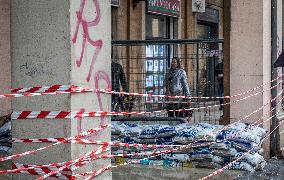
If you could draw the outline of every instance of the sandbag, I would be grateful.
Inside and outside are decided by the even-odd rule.
[[[230,150],[231,146],[231,143],[227,141],[225,141],[221,143],[215,143],[209,146],[211,147],[208,148],[212,149],[219,150]]]
[[[158,133],[159,127],[159,125],[148,125],[150,126],[145,126],[141,132],[141,135],[140,133],[139,138],[144,139],[152,139],[156,138]]]
[[[244,155],[246,153],[239,152],[239,153],[236,154],[234,158],[236,159],[242,156],[245,156],[239,161],[244,161],[248,163],[253,166],[256,170],[259,169],[263,169],[266,163],[262,163],[266,161],[265,160],[260,154],[256,153],[252,154],[248,153],[247,152],[246,155]]]
[[[258,144],[251,142],[253,143],[247,143],[235,141],[231,141],[231,143],[232,147],[233,147],[239,151],[247,152],[247,151],[253,150],[251,151],[253,153],[257,152],[260,148],[260,147],[256,145]],[[252,150],[252,147],[253,148],[255,149]]]
[[[214,162],[218,164],[223,165],[224,163],[224,158],[219,156],[214,155],[212,159],[212,162]]]
[[[190,156],[190,160],[193,161],[201,161],[204,162],[202,161],[211,162],[213,158],[213,155],[211,154],[194,154]]]
[[[228,168],[230,169],[239,170],[243,170],[248,171],[252,173],[255,172],[254,168],[249,164],[245,162],[234,162],[236,163],[232,163],[234,164]]]
[[[217,163],[213,162],[209,162],[201,161],[203,162],[197,161],[199,162],[192,162],[193,167],[198,168],[210,168],[212,169],[219,168],[217,169],[221,168],[221,165]]]
[[[171,137],[175,135],[176,135],[176,131],[174,127],[167,125],[160,125],[158,128],[157,137],[160,138],[167,137]]]
[[[212,161],[213,157],[212,152],[209,148],[202,148],[194,150],[194,152],[190,153],[190,157],[191,161]]]
[[[166,138],[156,138],[156,143],[159,145],[163,144],[166,145],[172,145],[173,143],[173,138],[169,137],[164,137]]]
[[[195,138],[198,133],[201,129],[197,127],[193,126],[188,126],[179,131],[177,133],[173,140],[175,143],[184,144],[188,144],[194,141]]]
[[[164,159],[172,160],[180,162],[185,162],[190,160],[190,158],[188,154],[163,154],[162,157]]]
[[[233,148],[228,149],[230,150],[225,150],[213,149],[212,152],[213,154],[221,157],[231,157],[235,156],[236,153],[237,155],[237,150]]]
[[[142,126],[138,125],[132,126],[126,125],[125,129],[122,133],[123,136],[134,137],[135,137],[139,136],[142,131],[143,127],[142,129]]]

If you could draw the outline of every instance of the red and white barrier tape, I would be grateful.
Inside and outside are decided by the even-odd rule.
[[[213,132],[208,135],[209,137],[215,134],[216,133],[218,133],[232,126],[233,125],[238,123],[246,119],[256,113],[263,109],[264,107],[268,105],[274,101],[276,101],[278,97],[282,95],[283,91],[283,89],[276,97],[272,99],[262,106],[251,113],[242,118],[235,122],[226,126],[225,126],[219,130]]]
[[[158,148],[177,147],[181,147],[186,145],[165,145],[147,144],[136,144],[138,143],[132,144],[117,142],[106,142],[98,141],[83,139],[75,139],[67,142],[65,143],[87,144],[105,145],[107,146],[122,146],[127,147],[144,148],[151,148],[155,149]],[[53,143],[57,142],[64,141],[67,139],[65,138],[49,138],[31,139],[22,139],[12,138],[12,142],[17,143]]]
[[[211,96],[213,97],[209,97],[191,96],[188,97],[184,96],[176,96],[158,95],[151,94],[135,93],[121,92],[111,91],[108,89],[98,89],[99,92],[104,93],[111,94],[126,95],[133,96],[150,97],[167,98],[177,98],[198,99],[209,99],[213,98],[217,99],[228,98],[233,98],[244,95],[248,93],[258,89],[275,81],[282,78],[280,77],[284,76],[282,75],[270,81],[256,87],[238,94],[229,96],[217,97]]]
[[[152,144],[154,145],[148,144],[138,144],[136,143],[132,144],[117,142],[106,142],[98,141],[83,139],[74,139],[70,141],[66,141],[66,143],[88,144],[104,145],[109,146],[118,146],[142,148],[151,148],[155,149],[157,148],[176,147],[183,147],[187,145],[160,145]],[[23,139],[12,138],[12,142],[17,143],[29,143],[27,142],[34,143],[53,143],[57,142],[64,141],[67,139],[65,138],[47,138],[33,139],[29,138]],[[276,107],[273,108],[262,117],[258,119],[258,120],[254,122],[252,127],[256,125],[259,121],[263,120],[263,117],[265,117],[271,113],[277,106],[281,104],[284,97],[282,97],[278,103],[277,102]],[[234,136],[232,135],[226,139],[233,138],[238,135],[244,131],[239,131],[239,133]],[[279,112],[279,111],[274,115],[275,117]],[[222,127],[221,131],[226,129]],[[259,124],[259,125],[265,122],[264,120],[263,122]],[[268,119],[269,121],[273,116]],[[280,133],[284,133],[284,131]],[[236,122],[240,122],[240,119],[239,121]],[[278,94],[281,95],[281,94],[282,93]],[[276,96],[275,100],[277,98]]]
[[[276,127],[276,128],[271,131],[267,136],[262,139],[260,143],[259,143],[247,152],[245,153],[241,156],[235,160],[231,162],[225,166],[215,171],[207,176],[206,176],[202,178],[199,179],[201,180],[205,180],[210,178],[222,172],[226,169],[233,165],[236,162],[240,160],[246,156],[247,155],[251,153],[254,149],[256,147],[263,143],[265,139],[266,140],[284,121],[281,121]]]
[[[87,172],[75,175],[73,176],[78,177],[91,176],[86,179],[91,179],[97,176],[105,171],[113,168],[127,165],[136,163],[140,163],[141,160],[133,160],[129,162],[128,162],[118,165],[112,166],[110,165],[98,170],[90,171],[92,172]],[[178,150],[180,149],[173,149],[175,150],[171,150],[168,152],[173,152]],[[152,156],[151,157],[151,158],[157,156],[161,154],[157,154]],[[247,154],[251,152],[254,149],[251,149]],[[272,119],[272,117],[268,118],[270,119],[266,119],[268,120]],[[258,144],[261,144],[262,143],[264,139],[263,139],[261,143]],[[259,124],[265,123],[263,122]],[[216,142],[212,142],[212,144],[214,143]],[[147,159],[149,158],[145,158],[143,159]],[[164,154],[166,154],[165,152]]]
[[[76,139],[92,134],[99,132],[111,126],[112,125],[102,125],[97,128],[90,129],[86,131],[80,133],[74,136],[68,138],[63,141],[57,142],[57,143],[46,146],[36,149],[32,150],[17,154],[1,158],[0,157],[0,162],[15,158],[18,158],[27,155],[35,153],[39,151],[41,151],[49,148],[66,142],[67,141],[74,139]]]
[[[139,163],[141,160],[138,161],[131,161],[127,163],[125,163],[121,165],[111,166],[107,166],[99,170],[94,171],[90,172],[87,172],[83,174],[77,175],[74,176],[79,176],[83,175],[81,176],[93,175],[89,177],[93,177],[96,176],[105,171],[112,168],[126,165],[135,163]],[[236,136],[245,130],[247,131],[249,129],[245,129],[243,130],[242,130],[236,134],[233,135],[223,140],[225,140],[230,138],[234,138],[232,137]],[[275,116],[281,111],[278,111],[275,115],[271,117],[266,120],[267,121],[271,119],[273,119],[271,118]],[[172,150],[173,152],[176,151],[180,150],[180,148]],[[261,124],[265,122],[264,120],[263,122],[258,125],[259,126]],[[152,156],[150,157],[155,157],[153,156]],[[280,104],[279,102],[278,104]],[[214,141],[213,143],[215,143]],[[147,159],[146,157],[145,159]]]
[[[30,171],[36,168],[43,173],[40,175],[48,175],[46,174],[50,173],[53,175],[51,172],[52,169],[56,171],[56,173],[63,170],[70,170],[65,168],[70,167],[71,171],[74,171],[80,167],[89,163],[94,160],[103,158],[124,157],[129,157],[146,156],[153,155],[157,156],[164,153],[164,154],[172,152],[173,150],[158,151],[150,152],[152,151],[139,153],[129,154],[105,155],[96,156],[94,156],[102,153],[102,151],[98,152],[97,150],[88,153],[76,160],[66,162],[49,164],[50,165],[23,165],[17,169],[7,170],[0,171],[0,174],[13,173],[23,172],[38,175],[34,173],[30,173],[34,171]],[[203,146],[205,144],[202,144],[198,145],[192,146],[192,148],[195,148]],[[105,148],[101,148],[101,150],[105,151],[107,149]],[[205,143],[211,145],[212,143],[213,142],[208,142],[210,143]],[[107,145],[103,147],[107,147],[109,145]],[[41,171],[45,171],[45,173],[43,172]]]
[[[169,110],[160,110],[148,112],[144,111],[145,112],[105,112],[101,111],[93,112],[84,112],[78,111],[80,112],[62,111],[24,111],[16,112],[14,111],[11,116],[12,119],[32,119],[37,118],[35,119],[50,118],[60,119],[67,118],[90,117],[97,117],[114,116],[135,115],[140,115],[156,113],[162,113],[166,112],[194,110],[208,109],[222,106],[227,105],[231,103],[234,103],[242,101],[259,94],[277,87],[282,81],[276,85],[268,89],[263,90],[254,94],[250,95],[240,99],[235,100],[229,103],[220,104],[202,107],[192,108],[187,109]]]
[[[149,152],[137,153],[131,154],[127,154],[111,155],[102,155],[97,158],[104,158],[121,157],[127,157],[144,156],[149,156],[153,157],[158,156],[162,154],[167,154],[175,151],[172,149],[170,150],[159,151]],[[78,178],[79,177],[85,177],[83,176],[91,175],[97,172],[100,172],[103,168],[100,170],[96,170],[91,172],[87,172],[75,175],[74,176]],[[199,145],[192,146],[190,147],[195,148],[203,146],[205,144],[201,144]],[[209,143],[204,143],[207,144],[212,144],[212,142],[207,142]],[[111,169],[114,166],[110,166]],[[100,174],[101,173],[98,173],[96,176]],[[142,160],[137,161],[139,162]],[[148,159],[146,158],[145,158],[143,159]],[[135,162],[137,162],[136,160]],[[130,164],[129,162],[128,164]]]
[[[138,156],[151,155],[156,156],[160,154],[166,154],[174,151],[176,150],[168,150],[164,151],[148,152],[141,153],[127,154],[110,155],[102,155],[96,158],[96,159],[100,158],[104,158],[121,157]],[[89,175],[95,173],[93,172],[89,173],[84,173],[84,175]],[[107,143],[103,143],[107,146],[111,145]],[[273,117],[270,117],[270,118],[265,121],[272,119],[271,118]],[[188,145],[182,145],[182,147],[183,147]],[[258,125],[259,126],[260,124],[264,123],[264,121]],[[247,131],[249,129],[243,129]],[[226,139],[232,138],[232,136],[228,138]],[[75,166],[75,168],[78,167],[80,166]],[[102,172],[100,171],[94,171],[97,172]],[[277,114],[280,112],[278,111],[276,114]],[[94,159],[90,159],[89,161],[90,161]],[[211,142],[212,144],[215,142]],[[97,173],[97,175],[99,174],[101,173]],[[114,167],[112,166],[113,167],[108,167],[110,168]],[[239,134],[241,131],[238,133]],[[199,146],[201,146],[200,144]],[[128,162],[127,164],[129,164]],[[57,163],[56,165],[58,165]]]
[[[48,89],[48,87],[43,88],[48,90],[45,91],[41,90],[33,92],[34,93],[21,93],[23,94],[16,93],[12,93],[4,94],[0,95],[0,99],[3,98],[9,98],[26,97],[40,96],[45,95],[51,95],[66,94],[75,93],[92,92],[100,92],[97,90],[90,90],[79,87],[73,85],[68,87],[64,85],[57,85],[59,86],[63,86],[57,90],[52,88],[50,89]],[[23,88],[26,89],[32,89],[27,91],[33,91],[33,88],[37,89],[36,88],[38,87],[35,87],[31,88]],[[11,91],[17,91],[17,89],[15,89]],[[44,92],[39,92],[42,91]],[[17,88],[19,89],[21,88]],[[22,90],[18,90],[20,91]],[[65,89],[67,90],[64,90]]]
[[[89,143],[95,142],[95,144],[100,144],[106,146],[117,145],[115,146],[138,147],[142,147],[147,148],[145,147],[158,148],[173,147],[177,147],[181,148],[183,147],[187,147],[189,145],[156,145],[136,144],[118,143],[108,142],[92,141],[87,140],[87,142],[89,141]],[[102,158],[124,157],[129,157],[142,156],[160,154],[166,154],[170,152],[174,152],[176,150],[174,149],[172,150],[160,151],[152,152],[148,152],[129,154],[107,155],[102,155],[98,157],[97,158],[97,159]],[[57,141],[57,139],[50,138],[46,138],[47,139],[37,139],[33,140],[31,139],[17,140],[14,142],[48,142],[53,140]],[[238,131],[237,132],[237,133],[223,140],[223,141],[228,140],[237,136],[243,132],[248,131],[254,128],[254,126],[250,126],[249,128]],[[263,121],[258,124],[257,123],[258,121],[262,119],[263,118],[261,118],[252,124],[258,126],[268,121],[278,114],[281,111],[279,110],[276,114]],[[37,168],[42,167],[55,166],[59,166],[63,164],[61,162],[60,164],[56,164],[46,165],[43,166],[39,165],[36,166]],[[198,145],[192,146],[192,148],[200,147],[204,145],[205,144],[202,144]],[[208,145],[216,143],[217,142],[209,142]],[[64,140],[64,138],[60,138],[59,140]],[[277,107],[274,107],[271,111],[275,108]],[[277,103],[280,104],[281,102]],[[79,143],[81,142],[80,140]],[[0,173],[1,175],[1,170]]]
[[[128,95],[132,96],[151,97],[169,98],[173,98],[200,99],[209,99],[213,98],[217,99],[226,98],[234,98],[238,96],[241,96],[258,89],[279,79],[283,76],[282,75],[269,82],[267,82],[252,89],[232,96],[217,97],[211,96],[213,97],[201,97],[197,96],[197,97],[192,96],[188,97],[184,96],[177,96],[157,95],[149,94],[137,93],[119,92],[108,90],[110,89],[98,89],[86,88],[72,85],[70,86],[66,85],[62,85],[46,86],[40,87],[20,88],[12,89],[12,92],[21,92],[21,93],[25,92],[27,93],[21,94],[6,94],[0,95],[0,98],[10,97],[28,97],[44,95],[50,95],[63,94],[75,92],[79,93],[88,92],[97,92],[111,94]]]
[[[36,87],[22,88],[16,88],[11,90],[12,93],[43,93],[58,92],[63,91],[68,92],[72,91],[72,89],[76,88],[76,87],[68,85],[55,85],[51,86],[40,86]]]
[[[192,144],[192,143],[188,145],[185,146],[187,147]],[[250,115],[256,112],[255,110],[254,112],[250,114]],[[278,97],[273,98],[276,99]],[[226,128],[221,129],[224,130]],[[261,109],[260,107],[258,110]],[[281,91],[280,95],[282,93]],[[238,123],[240,121],[239,119]],[[247,115],[246,117],[248,117]],[[278,96],[279,96],[279,95],[278,94]],[[272,101],[272,100],[271,99],[271,101]],[[244,118],[243,117],[243,119],[244,119]],[[220,130],[219,129],[219,131],[220,131]]]
[[[189,146],[187,145],[186,145],[187,147]],[[276,96],[275,98],[277,98]]]
[[[77,111],[79,112],[63,111],[21,111],[19,112],[13,112],[11,115],[11,119],[15,120],[16,119],[42,119],[49,118],[58,119],[73,118],[92,117],[101,117],[115,115],[119,115],[124,113],[114,112],[105,112],[101,111],[93,112],[85,112]]]
[[[0,174],[13,173],[24,173],[34,175],[43,175],[48,173],[52,171],[53,170],[57,169],[61,166],[55,167],[45,167],[39,168],[32,165],[28,165],[17,163],[13,163],[12,161],[12,170],[6,170],[8,171],[4,173],[0,173]],[[72,179],[72,176],[70,174],[64,173],[57,173],[53,175],[50,177],[54,177],[64,179]]]
[[[62,91],[63,92],[58,92],[42,93],[32,93],[16,94],[6,94],[0,95],[0,99],[3,98],[8,98],[23,97],[29,97],[38,96],[47,95],[51,95],[66,94],[70,94],[70,92],[66,92]]]
[[[15,173],[24,172],[22,173],[27,173],[35,175],[38,175],[32,171],[30,170],[36,169],[42,173],[40,175],[45,175],[59,168],[61,168],[65,165],[70,165],[70,166],[70,168],[65,168],[62,169],[62,171],[71,171],[71,168],[77,167],[78,166],[84,165],[84,161],[86,161],[89,159],[83,159],[79,161],[78,160],[77,164],[74,164],[74,167],[73,166],[73,162],[72,160],[67,162],[54,163],[46,165],[27,165],[25,164],[13,163],[15,166],[13,166],[13,169],[9,170],[0,170],[0,174]],[[89,153],[89,158],[92,158],[95,154],[95,153],[99,154],[101,151],[105,151],[107,149],[99,147],[97,150],[92,151],[94,153]],[[58,171],[56,174],[59,175],[60,175]],[[106,147],[108,146],[104,146],[102,147]],[[17,164],[19,165],[17,166],[16,166]],[[70,179],[69,177],[68,179]],[[99,152],[98,150],[99,149]],[[43,171],[45,172],[42,172]],[[73,178],[74,180],[74,177]]]
[[[46,174],[41,177],[37,178],[37,180],[42,180],[52,175],[58,173],[56,172],[61,172],[63,169],[68,168],[73,165],[77,166],[81,166],[86,164],[88,162],[83,163],[79,165],[75,165],[78,163],[86,158],[86,157],[93,156],[103,153],[105,150],[106,152],[107,146],[102,146],[98,148],[97,149],[90,152],[79,158],[75,160],[72,160],[67,163],[61,167],[57,169],[50,172],[51,173]]]

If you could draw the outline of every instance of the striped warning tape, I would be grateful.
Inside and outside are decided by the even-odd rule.
[[[80,174],[74,175],[77,177],[79,177],[91,175],[88,179],[92,178],[96,176],[97,176],[103,172],[112,168],[126,165],[135,163],[139,163],[141,160],[133,160],[135,161],[131,161],[120,165],[112,166],[107,166],[99,170],[92,171],[90,172],[86,172],[82,174]],[[281,111],[278,111],[275,115],[271,117],[266,120],[267,121],[271,119],[279,113]],[[243,131],[242,129],[240,132],[236,134],[229,137],[228,138],[232,138],[238,134],[240,134],[241,131]],[[173,152],[176,151],[180,150],[180,148],[172,150]],[[251,127],[245,130],[248,131],[250,130],[248,129],[252,129],[253,126],[249,126]],[[260,123],[259,122],[258,126],[263,123],[266,121],[264,121]],[[261,118],[254,123],[254,124],[261,119],[263,118]],[[151,158],[155,156],[156,155],[149,157]],[[146,159],[147,159],[149,158],[145,158],[142,160]],[[273,111],[273,110],[274,109],[270,110]],[[227,139],[227,138],[225,139],[223,141]],[[280,104],[279,102],[278,104]]]
[[[30,93],[21,93],[23,94],[16,93],[12,93],[4,94],[0,95],[0,99],[3,98],[10,98],[25,97],[29,97],[47,95],[52,95],[65,94],[76,93],[93,92],[99,92],[99,90],[92,90],[76,86],[72,85],[71,86],[61,85],[57,85],[59,86],[63,86],[57,89],[45,87],[42,89],[47,89],[46,91],[42,90],[36,91],[33,90],[33,88],[37,88],[39,87],[24,88],[22,89],[28,89],[28,91],[34,91]],[[18,92],[17,89],[14,89],[11,91]],[[24,92],[24,90],[23,91],[19,90],[20,92]],[[17,88],[20,89],[22,88]],[[44,92],[41,92],[42,91]]]
[[[68,169],[67,167],[62,169],[62,171],[72,171],[71,168],[82,166],[88,159],[83,159],[72,165],[73,161],[72,160],[67,162],[55,163],[50,164],[46,165],[28,165],[24,164],[14,163],[12,163],[16,165],[10,170],[0,170],[0,174],[15,173],[19,173],[19,172],[32,174],[35,175],[44,175],[49,173],[53,171],[63,167],[65,165],[70,165],[70,167]],[[107,146],[102,146],[104,147],[100,147],[90,153],[87,154],[89,158],[93,158],[96,154],[100,154],[100,153],[110,149],[106,149]],[[41,173],[39,174],[31,170],[36,169]],[[56,175],[60,176],[59,172],[58,172],[50,176]],[[68,179],[74,179],[74,177],[70,176],[72,177],[68,177]]]
[[[262,139],[260,143],[259,143],[251,149],[235,160],[231,162],[225,166],[219,169],[208,175],[204,177],[200,178],[200,180],[205,180],[210,178],[222,172],[226,169],[233,165],[236,162],[242,159],[247,155],[251,153],[254,149],[256,147],[260,145],[277,129],[284,121],[281,121],[267,136]]]
[[[133,96],[150,97],[155,98],[153,97],[166,98],[176,98],[183,99],[181,98],[190,99],[209,99],[216,98],[214,99],[229,98],[233,98],[244,95],[258,89],[275,81],[282,78],[283,74],[279,76],[273,80],[246,91],[235,95],[229,96],[217,97],[211,96],[213,97],[208,97],[192,96],[188,97],[184,96],[178,96],[156,95],[152,94],[134,93],[122,92],[112,91],[109,89],[98,89],[86,88],[73,85],[70,86],[66,85],[60,85],[48,86],[38,87],[22,88],[12,89],[12,92],[23,93],[25,94],[6,94],[0,95],[0,98],[22,97],[28,97],[44,95],[54,95],[58,94],[75,93],[91,92],[112,94],[125,95]],[[28,92],[29,93],[24,93],[24,92]]]
[[[76,162],[72,160],[67,162],[48,164],[50,165],[28,165],[15,163],[14,169],[10,170],[4,170],[0,171],[0,174],[13,173],[27,173],[33,175],[46,175],[50,173],[50,177],[57,177],[62,178],[63,176],[66,180],[66,178],[70,180],[76,179],[75,177],[69,174],[60,173],[60,171],[71,171],[71,168],[80,167],[84,165],[87,161],[84,159],[77,159]],[[106,151],[106,146],[104,146],[98,148],[87,154],[90,158],[94,158],[96,154],[97,155]]]
[[[192,143],[186,146],[189,147],[189,145],[193,144]],[[277,98],[276,96],[275,98]],[[278,96],[279,96],[279,95],[278,94]]]
[[[17,143],[53,143],[63,141],[66,143],[86,144],[92,144],[110,146],[117,146],[141,148],[151,148],[155,149],[158,148],[177,147],[185,147],[188,145],[165,145],[147,144],[143,144],[133,143],[133,144],[117,142],[106,142],[98,141],[83,139],[75,139],[66,141],[68,139],[66,138],[41,138],[37,139],[25,138],[20,139],[16,138],[12,138],[12,142]],[[267,112],[265,115],[254,122],[246,129],[241,130],[225,139],[226,140],[228,140],[234,138],[242,133],[242,132],[251,130],[256,126],[258,126],[271,119],[281,112],[280,111],[280,110],[277,112],[272,116],[266,120],[263,120],[263,117],[265,117],[271,113],[277,106],[281,104],[284,97],[282,97],[275,107],[270,110],[270,112]],[[222,128],[221,131],[226,129]],[[279,133],[284,133],[284,131]]]
[[[52,175],[58,173],[56,172],[61,172],[63,169],[68,168],[73,165],[77,166],[81,166],[86,164],[87,163],[83,163],[79,165],[75,165],[86,158],[85,157],[91,156],[94,157],[94,156],[102,153],[107,150],[107,146],[102,146],[98,148],[97,149],[90,152],[79,158],[75,160],[72,160],[67,163],[61,167],[46,174],[36,179],[38,180],[42,180]]]
[[[20,88],[12,89],[11,92],[14,93],[43,93],[58,92],[62,91],[69,92],[73,90],[71,89],[76,89],[76,86],[64,85],[54,85],[52,86],[42,86],[34,87],[24,88]]]
[[[188,148],[191,144],[192,146],[192,143],[188,145],[186,145],[186,148]],[[180,148],[176,149],[172,150],[174,151],[181,149]],[[276,96],[275,99],[277,98]],[[228,137],[231,138],[233,137]],[[278,94],[278,96],[279,96],[279,95]]]
[[[67,141],[74,139],[76,139],[92,134],[99,132],[111,126],[111,125],[107,124],[109,125],[102,125],[97,128],[90,129],[86,131],[80,133],[68,138],[63,141],[58,142],[53,144],[36,149],[32,150],[17,154],[1,158],[0,157],[0,162],[15,158],[18,158],[27,155],[35,153],[39,151],[41,151],[49,148],[66,142]]]
[[[86,144],[88,144],[104,145],[109,146],[122,146],[127,147],[144,148],[151,148],[155,149],[157,148],[176,147],[181,147],[185,145],[165,145],[147,144],[138,144],[136,143],[132,144],[117,142],[106,142],[98,141],[83,139],[75,139],[70,141],[66,141],[66,143]],[[17,143],[53,143],[57,142],[64,141],[67,139],[65,138],[47,138],[33,139],[25,138],[27,139],[22,139],[12,138],[12,142]]]
[[[162,110],[152,111],[146,112],[148,111],[140,112],[105,112],[101,111],[93,112],[84,112],[78,111],[80,112],[62,111],[22,111],[18,112],[14,111],[11,116],[12,120],[21,119],[35,119],[52,118],[59,119],[68,118],[89,117],[96,117],[115,116],[136,115],[140,115],[156,113],[161,113],[177,111],[181,111],[198,110],[214,108],[226,105],[233,103],[236,103],[245,100],[249,98],[270,90],[277,87],[282,81],[276,85],[270,88],[261,91],[251,95],[233,101],[228,103],[212,105],[208,106],[193,108],[185,109],[187,108],[175,110]]]
[[[221,99],[223,98],[228,99],[233,98],[244,95],[251,92],[256,90],[273,82],[278,80],[282,78],[283,74],[282,75],[277,77],[274,79],[270,81],[260,85],[256,87],[238,94],[233,95],[229,96],[217,97],[213,96],[209,97],[191,96],[190,97],[182,96],[176,96],[158,95],[150,94],[136,93],[122,92],[112,91],[108,89],[98,89],[98,91],[102,93],[113,94],[122,95],[137,96],[146,97],[150,97],[155,98],[153,97],[164,98],[178,98],[183,99],[181,98],[192,99]]]
[[[121,157],[138,156],[149,155],[156,156],[162,154],[171,153],[169,152],[173,152],[176,150],[165,150],[167,151],[163,151],[149,152],[138,153],[130,154],[126,154],[110,155],[102,155],[96,158],[96,159],[100,158],[104,158]],[[203,146],[201,145],[197,145],[194,147]],[[85,176],[88,175],[88,173],[84,173]],[[272,119],[271,118],[273,117],[270,117],[270,118],[265,121]],[[106,144],[104,145],[108,146],[111,144]],[[263,122],[259,124],[259,125],[265,122],[263,120]],[[80,166],[74,166],[75,168]],[[211,143],[216,143],[214,142],[208,142]],[[90,159],[89,161],[93,160],[94,159]],[[46,164],[45,166],[42,166],[46,168]],[[83,176],[81,175],[83,174],[79,175],[77,176]],[[97,172],[101,172],[99,171],[94,171]],[[246,129],[246,131],[248,130],[250,129]],[[114,167],[112,166],[113,167],[108,167],[110,168]],[[94,172],[91,173],[92,175]],[[230,136],[229,138],[231,138]],[[127,164],[129,164],[128,162]],[[38,168],[40,168],[39,166]],[[90,175],[90,172],[89,174]]]
[[[237,121],[236,121],[233,123],[226,126],[225,126],[219,130],[213,132],[208,134],[208,138],[209,137],[213,135],[215,134],[213,133],[218,133],[222,131],[227,129],[233,125],[234,125],[248,118],[254,114],[258,112],[271,103],[275,101],[282,95],[283,91],[283,89],[277,96],[266,103],[262,106],[251,113],[242,118]]]
[[[139,156],[143,155],[147,155],[152,157],[154,156],[158,156],[158,155],[170,153],[176,151],[174,150],[168,150],[164,151],[149,152],[141,153],[127,154],[111,155],[102,155],[97,158],[103,158],[120,157]],[[90,172],[86,172],[82,174],[76,175],[74,176],[78,177],[90,175],[92,175],[92,177],[96,176],[108,169],[115,167],[118,167],[116,166],[107,166],[108,168],[105,167],[100,170],[98,170]],[[124,164],[123,165],[134,163],[132,162]],[[269,120],[273,117],[270,117],[270,118],[266,120]],[[247,132],[250,129],[246,129]],[[216,143],[214,142],[208,142],[211,143]],[[201,146],[203,145],[198,145]],[[263,121],[262,123],[264,123]],[[230,136],[229,138],[231,138]]]
[[[168,150],[147,152],[137,153],[131,154],[127,154],[111,155],[102,155],[98,157],[98,159],[100,158],[104,158],[121,157],[128,157],[145,156],[149,156],[153,157],[158,156],[162,154],[167,154],[172,152],[175,151],[170,149]],[[73,175],[78,178],[81,177],[86,176],[92,174],[93,174],[93,172],[89,173],[88,172],[80,174],[76,175]],[[198,145],[192,146],[190,147],[192,148],[197,148],[203,146],[203,144]],[[213,143],[211,142],[206,143],[204,144],[209,144],[209,145]],[[90,160],[89,162],[91,162]],[[74,168],[73,170],[75,170]]]
[[[105,148],[101,148],[102,151],[95,150],[88,153],[76,160],[61,163],[57,163],[46,165],[23,165],[17,169],[7,170],[0,171],[0,174],[11,173],[25,172],[30,174],[39,175],[30,170],[37,168],[41,173],[41,175],[46,175],[45,178],[48,177],[48,173],[53,176],[54,175],[59,172],[63,170],[69,170],[69,166],[71,171],[75,171],[78,168],[89,163],[94,160],[103,158],[124,157],[130,157],[145,156],[154,155],[156,156],[160,154],[173,152],[172,151],[171,149],[162,151],[151,151],[139,153],[135,153],[111,155],[106,154],[106,155],[103,154],[99,156],[94,156],[100,154],[104,151],[105,151],[107,146],[106,144]],[[198,144],[200,145],[195,145],[191,147],[193,148],[197,148],[202,146],[205,144]],[[208,142],[210,143],[205,143],[211,145],[212,143],[213,142]],[[51,173],[53,169],[54,173]]]
[[[1,173],[0,171],[0,174],[13,173],[25,173],[33,175],[43,175],[52,171],[56,169],[62,166],[52,167],[43,167],[39,168],[35,166],[31,165],[28,165],[17,163],[12,162],[12,166],[13,170],[8,171],[4,173]],[[50,177],[54,177],[64,179],[72,179],[72,176],[70,174],[64,173],[57,173],[55,174],[54,174]]]
[[[92,172],[87,172],[79,174],[73,175],[78,178],[78,177],[82,177],[89,176],[89,177],[85,179],[91,179],[99,175],[105,171],[114,168],[127,165],[132,164],[140,163],[142,160],[149,159],[147,158],[143,158],[145,159],[139,160],[133,160],[122,164],[111,166],[112,165],[106,166],[105,167],[98,170],[90,171]],[[153,155],[149,157],[150,158],[152,158],[161,154],[155,154],[157,155]],[[179,149],[175,149],[170,151],[174,152],[172,151],[176,151]],[[253,148],[252,148],[249,153],[248,151],[249,154],[253,149]],[[260,143],[259,143],[260,145],[263,141]],[[270,119],[273,117],[268,118]],[[165,152],[164,154],[166,154]]]

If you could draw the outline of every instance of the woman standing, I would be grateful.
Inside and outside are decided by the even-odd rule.
[[[180,59],[177,57],[172,57],[171,67],[167,73],[165,79],[165,94],[168,96],[187,96],[187,97],[191,95],[190,93],[189,86],[187,81],[187,77],[186,73],[181,67]],[[170,99],[168,98],[166,99],[174,102],[168,104],[167,106],[168,112],[168,117],[191,117],[192,112],[186,111],[183,109],[186,107],[190,107],[187,105],[191,103],[189,101],[187,104],[187,99],[178,99],[180,98],[174,99]],[[186,102],[186,104],[182,103]]]

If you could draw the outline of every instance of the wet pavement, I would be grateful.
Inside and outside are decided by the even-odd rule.
[[[278,160],[274,159],[270,159],[269,161],[268,159],[268,165],[265,167],[263,171],[256,171],[256,172],[252,174],[248,173],[247,172],[235,179],[240,180],[284,180],[284,159]]]
[[[178,168],[166,168],[158,166],[153,167],[153,166],[132,165],[128,166],[116,168],[112,169],[112,174],[113,180],[193,180],[201,178],[215,171],[213,170],[215,169],[197,168],[180,167]],[[263,171],[257,171],[252,174],[248,172],[242,171],[230,170],[226,170],[220,174],[210,179],[217,180],[284,180],[284,159],[280,160],[271,159],[268,160],[268,164]],[[0,169],[2,170],[11,168],[11,162],[0,162]],[[12,179],[12,175],[0,175],[0,180],[8,180]],[[1,154],[0,157],[3,157],[4,154]]]
[[[173,168],[153,167],[138,165],[132,165],[130,166],[116,168],[112,170],[113,180],[186,180],[192,180],[199,179],[203,177],[208,175],[214,171],[213,169],[197,168]],[[220,174],[210,179],[217,180],[284,180],[284,160],[279,160],[271,159],[268,160],[268,164],[263,171],[257,171],[254,173],[244,172],[246,171],[226,170]]]
[[[131,165],[131,166],[122,167],[118,168],[112,170],[112,174],[113,180],[186,180],[193,180],[201,178],[215,171],[213,170],[215,169],[195,168],[185,168],[181,167],[175,168],[166,168],[155,166],[155,167],[135,165]],[[230,180],[235,178],[243,174],[243,172],[241,171],[227,171],[228,170],[225,171],[219,175],[215,176],[211,179],[220,180],[218,179],[226,180]]]

